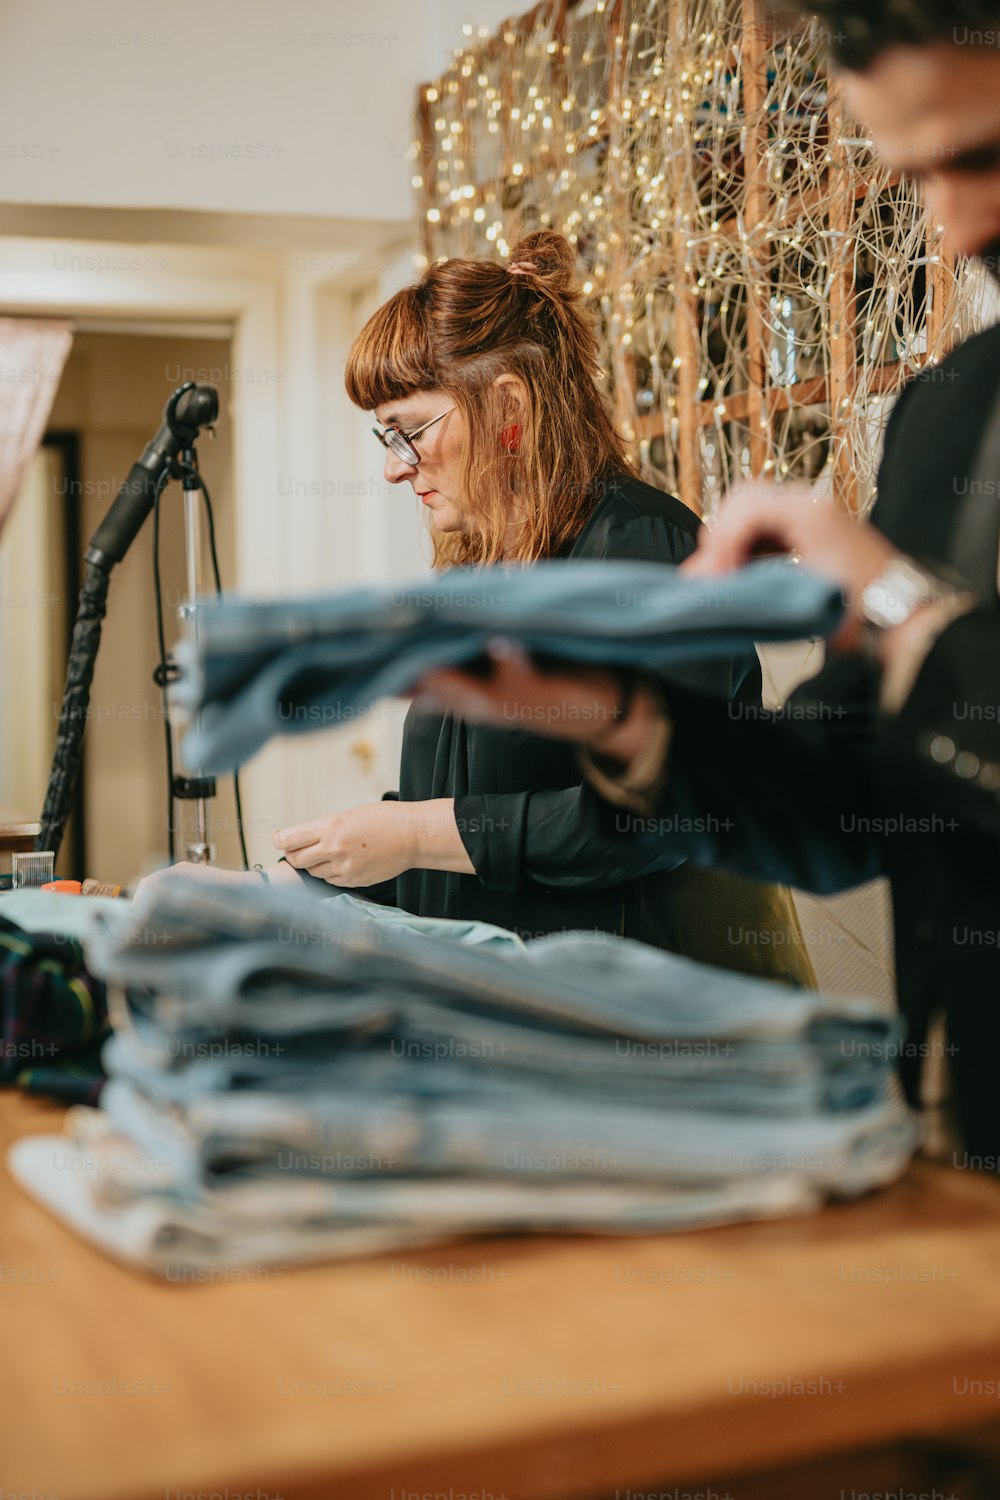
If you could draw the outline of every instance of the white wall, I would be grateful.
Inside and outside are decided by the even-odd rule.
[[[381,450],[343,392],[343,364],[351,339],[370,308],[413,276],[415,206],[410,155],[416,85],[444,71],[468,21],[491,30],[520,6],[508,0],[290,0],[177,0],[165,9],[123,0],[99,0],[82,10],[63,0],[3,0],[0,4],[0,85],[8,127],[0,144],[0,310],[83,317],[92,328],[128,320],[229,324],[237,372],[227,414],[233,437],[234,571],[227,584],[242,592],[282,594],[399,578],[427,565],[413,497],[383,483]],[[271,827],[376,798],[397,783],[401,705],[387,704],[351,728],[273,742],[247,766],[244,779],[251,859],[269,859]],[[149,433],[158,425],[159,409],[149,411]]]
[[[168,6],[102,0],[81,8],[63,0],[3,0],[0,10],[0,88],[6,125],[0,153],[0,202],[202,209],[226,212],[306,214],[403,222],[412,214],[410,148],[415,86],[443,71],[467,21],[493,28],[519,6],[511,0],[254,0],[175,0]]]
[[[61,695],[60,669],[56,664],[62,657],[66,602],[63,598],[62,559],[57,550],[62,537],[52,522],[53,511],[62,503],[52,495],[62,467],[51,450],[42,448],[33,456],[15,504],[0,537],[0,727],[0,807],[3,817],[36,819],[42,805],[55,740],[56,720],[51,703]]]
[[[362,292],[340,291],[336,285],[306,270],[286,281],[285,336],[290,380],[285,393],[286,442],[278,480],[278,504],[286,526],[286,552],[283,564],[285,593],[411,578],[429,565],[424,518],[409,486],[387,485],[382,474],[384,453],[370,432],[371,420],[348,404],[343,385],[345,357],[350,343],[371,310],[414,276],[413,251],[408,248],[372,264],[373,278]],[[294,822],[381,798],[383,791],[398,788],[399,747],[406,704],[385,700],[354,725],[284,742],[283,821]]]
[[[382,476],[383,452],[369,431],[371,418],[350,406],[343,389],[344,362],[351,339],[369,309],[414,275],[412,251],[404,241],[393,254],[369,257],[370,283],[359,293],[356,262],[329,255],[148,244],[128,267],[134,246],[0,238],[0,310],[77,317],[89,326],[185,322],[194,365],[205,361],[192,336],[201,321],[231,323],[233,335],[229,392],[219,424],[233,443],[233,568],[225,584],[245,594],[277,595],[411,576],[428,565],[417,504],[408,486],[388,486]],[[402,706],[382,703],[369,718],[342,729],[273,741],[245,768],[244,787],[252,859],[272,858],[272,828],[376,798],[397,784]],[[117,599],[132,598],[137,629],[145,629],[152,604],[143,592],[148,573],[136,548],[113,580]],[[159,424],[162,392],[147,398],[148,437]],[[135,850],[114,862],[115,879],[134,875]],[[145,438],[128,424],[136,455]],[[147,836],[145,845],[151,857],[158,851]]]

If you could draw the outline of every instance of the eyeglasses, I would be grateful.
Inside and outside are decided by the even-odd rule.
[[[453,408],[449,408],[415,429],[405,432],[397,427],[391,426],[385,428],[373,427],[372,431],[382,445],[391,451],[405,463],[411,466],[417,466],[421,460],[421,456],[413,444],[412,439],[418,436],[446,416]]]

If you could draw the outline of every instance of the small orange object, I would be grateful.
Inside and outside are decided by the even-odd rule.
[[[82,891],[82,883],[76,880],[68,879],[57,879],[41,886],[40,890],[72,895],[80,895]]]

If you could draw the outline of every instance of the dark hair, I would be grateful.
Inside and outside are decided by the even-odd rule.
[[[769,11],[779,25],[814,15],[825,31],[828,49],[836,65],[855,72],[864,72],[885,52],[897,46],[925,46],[937,43],[971,46],[996,46],[1000,40],[1000,0],[770,0]]]
[[[530,561],[557,554],[581,529],[598,500],[602,477],[609,472],[635,472],[624,441],[617,431],[602,388],[597,329],[578,288],[575,250],[560,233],[540,229],[518,241],[506,262],[453,258],[430,264],[418,283],[401,289],[373,314],[356,338],[346,361],[345,384],[350,401],[366,411],[414,392],[439,388],[447,392],[465,416],[467,438],[462,463],[462,497],[473,524],[467,533],[432,534],[437,565]],[[508,391],[494,382],[504,373],[518,376],[526,388],[529,406],[524,413],[511,406]],[[514,420],[521,429],[516,447],[502,440]],[[530,509],[519,508],[519,496],[531,496]]]

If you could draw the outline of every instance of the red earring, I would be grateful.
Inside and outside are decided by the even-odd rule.
[[[500,444],[511,453],[517,452],[520,446],[521,430],[519,424],[513,423],[500,432]]]

